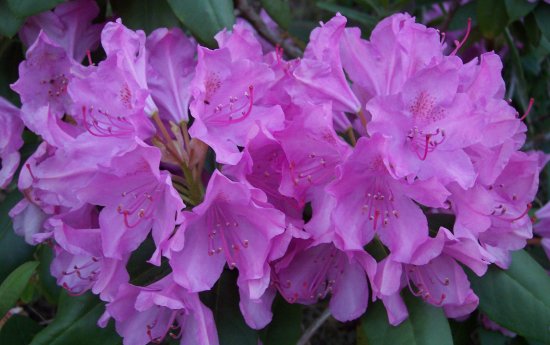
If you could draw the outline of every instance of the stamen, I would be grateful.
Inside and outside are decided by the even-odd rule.
[[[277,61],[277,65],[280,66],[281,64],[282,57],[283,53],[282,46],[281,48],[279,44],[276,44],[275,48],[275,52]]]
[[[253,85],[249,85],[248,90],[244,92],[244,96],[247,100],[245,103],[241,104],[236,107],[237,102],[239,98],[234,96],[230,96],[228,104],[219,104],[215,107],[213,112],[210,114],[206,120],[211,119],[209,122],[213,124],[231,124],[240,122],[246,119],[251,113],[254,100],[254,89]],[[240,111],[240,117],[234,117],[234,114]],[[219,113],[225,108],[227,108],[227,111],[223,113]]]
[[[84,105],[82,108],[83,125],[89,133],[97,137],[124,137],[134,132],[134,129],[131,123],[123,116],[117,116],[115,117],[100,109],[98,109],[95,113],[93,107],[88,108]]]
[[[87,292],[87,289],[83,289],[83,290],[78,292],[74,292],[68,285],[65,281],[62,285],[62,287],[66,290],[68,295],[73,297],[80,296]]]
[[[444,142],[446,138],[445,131],[441,129],[437,128],[434,133],[425,133],[421,130],[416,127],[414,127],[408,131],[407,137],[410,141],[412,148],[415,152],[420,160],[425,160],[429,152],[431,152],[437,148],[437,146]]]
[[[450,55],[450,56],[455,55],[458,51],[464,44],[468,38],[471,30],[471,18],[468,18],[467,27],[467,29],[464,37],[461,41],[455,40],[454,43],[456,47]]]
[[[88,61],[90,67],[91,65],[92,67],[93,63],[91,56],[91,53],[89,49],[86,50],[86,54]]]
[[[32,171],[31,166],[29,163],[26,163],[25,166],[29,172],[30,175],[33,181],[36,181],[37,179],[34,175]]]
[[[511,223],[512,222],[516,221],[522,218],[526,215],[527,215],[529,211],[532,207],[532,204],[530,203],[528,203],[526,208],[523,213],[518,216],[518,217],[511,219]]]
[[[446,297],[446,294],[444,293],[442,293],[440,297],[440,300],[434,303],[434,304],[438,305],[442,305],[442,304],[444,301]]]
[[[236,267],[241,250],[249,248],[249,239],[241,239],[236,231],[240,224],[223,213],[223,212],[219,207],[215,206],[210,211],[208,219],[207,217],[208,241],[208,255],[212,256],[223,252],[230,269]]]
[[[134,228],[143,221],[151,219],[154,212],[155,201],[153,195],[157,192],[158,185],[156,185],[150,190],[151,186],[146,184],[138,186],[131,190],[121,193],[122,202],[127,205],[119,204],[116,211],[123,216],[124,223],[127,228]],[[136,220],[132,223],[130,220],[130,216],[135,216]],[[126,202],[126,197],[131,195],[132,199],[128,202]]]
[[[440,34],[441,37],[440,44],[443,44],[445,40],[446,36],[446,33],[445,32],[441,32],[438,30]]]
[[[527,117],[531,110],[534,103],[534,98],[530,98],[528,106],[525,112],[519,119],[521,121],[522,121]]]

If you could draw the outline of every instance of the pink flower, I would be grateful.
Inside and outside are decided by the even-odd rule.
[[[341,251],[332,244],[328,243],[316,245],[312,245],[311,241],[303,240],[295,240],[284,257],[275,263],[274,267],[277,279],[276,284],[281,295],[290,303],[312,304],[330,294],[330,309],[334,317],[341,321],[349,321],[361,316],[367,308],[369,292],[367,274],[373,278],[376,270],[376,262],[364,251]]]
[[[54,248],[55,256],[51,266],[52,275],[57,278],[57,283],[73,295],[81,295],[91,288],[94,293],[99,294],[103,300],[110,301],[114,299],[120,286],[128,282],[129,276],[126,270],[126,265],[129,255],[119,260],[104,257],[101,246],[101,230],[97,228],[91,229],[76,229],[58,219],[49,220],[54,228],[54,237],[57,244]]]
[[[74,103],[73,114],[82,132],[86,134],[87,140],[100,141],[108,139],[119,139],[119,146],[125,147],[136,137],[148,140],[154,133],[153,125],[145,112],[146,100],[148,96],[148,91],[142,88],[138,83],[120,64],[126,61],[115,55],[101,62],[97,67],[93,66],[87,73],[74,79],[69,88],[69,93]],[[117,140],[111,140],[113,147]]]
[[[101,34],[101,44],[106,53],[108,59],[116,56],[117,66],[120,68],[144,90],[148,89],[146,72],[147,54],[145,45],[146,41],[145,33],[141,30],[133,31],[125,27],[122,23],[120,19],[115,22],[111,22],[106,24]],[[152,98],[148,96],[145,102],[145,109],[146,113],[151,115],[158,110]]]
[[[351,151],[351,147],[340,138],[333,129],[332,110],[328,103],[322,105],[304,104],[295,112],[293,121],[282,131],[276,133],[275,136],[279,141],[285,153],[287,160],[283,165],[281,185],[279,189],[282,194],[293,197],[302,205],[311,200],[311,196],[307,196],[308,192],[315,187],[321,187],[332,181],[335,176],[335,167],[344,161]]]
[[[183,121],[188,122],[188,107],[191,95],[190,83],[194,76],[195,65],[196,43],[189,39],[185,35],[180,29],[176,28],[169,30],[161,28],[151,33],[147,39],[146,44],[146,48],[148,53],[147,76],[148,85],[152,96],[159,109],[160,118],[172,120],[177,123]]]
[[[340,54],[340,43],[345,27],[347,21],[345,17],[338,14],[325,24],[321,23],[322,26],[313,30],[310,37],[310,41],[307,47],[303,58],[293,74],[300,82],[307,86],[303,92],[316,101],[321,100],[329,100],[333,101],[333,107],[335,111],[343,111],[352,113],[356,113],[361,109],[361,105],[359,101],[355,96],[350,87],[343,70]]]
[[[266,203],[265,193],[240,183],[232,182],[216,170],[208,183],[204,202],[193,209],[193,213],[185,213],[185,222],[173,239],[171,246],[170,263],[174,271],[174,280],[191,292],[209,290],[218,279],[226,262],[230,268],[239,268],[239,286],[253,299],[259,298],[267,288],[270,278],[270,268],[267,262],[274,244],[273,239],[284,232],[285,228],[284,214]]]
[[[115,299],[107,305],[106,311],[97,324],[104,328],[111,317],[115,320],[116,330],[124,338],[123,345],[145,345],[151,343],[161,343],[168,335],[172,338],[181,338],[181,344],[197,344],[214,345],[219,343],[212,312],[202,304],[197,293],[188,292],[173,282],[173,276],[170,275],[146,287],[141,287],[130,285],[123,285]]]
[[[427,241],[417,249],[415,264],[403,264],[396,262],[391,254],[379,263],[375,279],[376,297],[382,300],[386,307],[390,323],[396,325],[402,322],[407,316],[407,310],[399,294],[400,290],[405,286],[416,296],[433,305],[443,307],[448,317],[459,318],[469,314],[477,307],[478,299],[470,288],[470,284],[465,273],[456,261],[459,261],[473,269],[478,275],[484,275],[491,256],[475,241],[455,237],[448,229],[441,228],[436,238]]]
[[[393,172],[393,167],[386,157],[387,141],[377,135],[369,139],[363,137],[358,141],[354,151],[342,165],[339,171],[339,177],[326,188],[336,199],[336,205],[332,214],[332,220],[336,232],[343,240],[344,248],[358,250],[371,241],[376,233],[390,250],[396,261],[405,262],[414,262],[414,251],[429,238],[426,216],[415,202],[434,207],[441,206],[449,194],[447,190],[430,180],[410,183],[403,179],[397,179]]]
[[[160,264],[160,256],[166,248],[167,242],[177,224],[181,222],[180,213],[184,206],[183,201],[172,186],[170,175],[165,171],[159,171],[160,153],[158,149],[138,141],[133,150],[121,156],[114,158],[110,165],[99,169],[93,178],[78,191],[78,198],[87,202],[103,206],[99,216],[99,223],[102,233],[102,248],[106,257],[121,259],[123,255],[136,249],[145,239],[151,229],[157,248],[151,259],[154,264]]]
[[[496,263],[500,266],[505,267],[509,266],[509,252],[525,247],[526,239],[532,238],[532,227],[528,212],[532,200],[538,188],[538,175],[545,163],[543,155],[537,152],[528,154],[521,152],[514,152],[505,167],[491,185],[480,184],[466,191],[456,187],[450,188],[453,193],[450,199],[457,217],[454,229],[456,235],[462,237],[479,238],[480,243],[496,258]]]
[[[20,155],[18,151],[23,144],[21,137],[23,129],[23,124],[19,117],[20,111],[3,98],[0,96],[0,189],[6,188],[9,184],[19,165]]]
[[[251,139],[246,147],[240,160],[236,165],[225,165],[222,172],[227,176],[235,180],[242,182],[247,182],[253,187],[260,189],[266,194],[268,202],[278,209],[284,212],[288,218],[302,219],[302,209],[298,204],[296,200],[280,193],[280,188],[282,177],[283,165],[287,164],[286,157],[280,142],[276,139],[265,129],[260,129],[256,135]]]
[[[69,125],[61,120],[65,113],[68,113],[72,103],[67,91],[69,84],[73,78],[72,67],[76,65],[69,57],[64,49],[54,44],[42,31],[36,40],[26,53],[26,60],[19,65],[19,79],[10,87],[20,95],[23,104],[21,114],[21,118],[27,127],[36,133],[41,135],[45,140],[52,144],[62,142],[57,133],[68,130]]]
[[[196,73],[191,86],[193,98],[190,109],[195,121],[189,131],[192,136],[203,141],[211,147],[216,152],[216,160],[221,163],[234,164],[239,160],[241,155],[237,146],[244,146],[248,143],[250,130],[257,126],[262,126],[269,130],[281,129],[284,116],[280,106],[262,105],[261,100],[268,93],[270,85],[274,82],[274,73],[268,65],[262,61],[261,48],[252,33],[235,25],[233,34],[228,37],[221,35],[217,36],[221,48],[215,50],[199,47]]]
[[[26,242],[32,245],[39,243],[40,241],[35,240],[34,235],[41,233],[44,229],[44,223],[48,217],[41,209],[41,208],[30,202],[26,199],[23,199],[10,210],[9,215],[12,220],[14,232],[18,235],[24,237]]]
[[[96,48],[99,42],[99,34],[104,24],[92,24],[92,20],[99,14],[99,7],[95,1],[87,0],[74,0],[59,4],[53,11],[47,11],[28,18],[21,29],[19,35],[22,41],[26,46],[30,46],[38,36],[41,30],[57,45],[61,47],[66,51],[67,55],[77,62],[81,61],[87,52]]]
[[[440,61],[443,57],[443,48],[438,31],[415,22],[414,18],[405,13],[397,13],[382,20],[373,30],[369,42],[360,38],[360,31],[356,28],[345,29],[340,48],[342,64],[353,83],[354,91],[366,102],[375,95],[390,95],[402,91],[404,85],[410,77],[429,65]]]
[[[463,149],[481,140],[484,117],[473,112],[470,100],[466,95],[457,93],[459,78],[458,71],[462,63],[457,59],[446,59],[443,63],[430,68],[424,69],[404,83],[402,92],[389,96],[376,96],[368,102],[366,108],[371,113],[372,119],[367,128],[369,134],[380,133],[387,137],[391,137],[388,155],[395,168],[397,176],[417,176],[422,180],[437,178],[443,186],[454,180],[464,188],[470,188],[474,183],[476,176],[472,163]]]
[[[540,209],[536,212],[536,216],[538,220],[534,227],[534,233],[542,237],[541,244],[545,251],[547,256],[550,257],[550,204],[546,204],[545,206]]]

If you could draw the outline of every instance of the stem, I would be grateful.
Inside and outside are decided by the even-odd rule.
[[[542,243],[542,239],[540,238],[531,238],[533,239],[528,239],[527,241],[527,245],[531,245],[540,246]]]
[[[181,131],[183,135],[185,145],[185,149],[187,150],[191,162],[191,154],[190,137],[188,132],[187,123],[187,122],[182,121],[180,124]]]
[[[189,198],[193,206],[198,205],[202,200],[202,194],[201,189],[197,183],[195,183],[192,172],[186,164],[181,164],[181,167],[186,181],[189,189]]]
[[[515,47],[514,39],[509,29],[505,28],[504,32],[507,44],[509,47],[511,53],[511,57],[514,68],[516,72],[518,85],[517,99],[518,99],[523,112],[527,112],[528,107],[529,105],[528,88],[527,82],[525,76],[521,62],[520,56],[516,46]],[[535,129],[533,125],[532,116],[526,118],[526,124],[530,133],[535,133]]]
[[[315,333],[331,315],[330,309],[327,308],[305,331],[299,340],[298,339],[297,345],[306,345]]]
[[[299,57],[303,54],[301,50],[293,46],[283,39],[277,34],[271,31],[267,26],[260,16],[255,10],[248,2],[247,0],[236,0],[237,7],[240,11],[242,16],[250,22],[250,23],[262,37],[275,46],[278,45],[283,48],[287,55],[293,58]]]
[[[187,182],[184,178],[178,175],[172,174],[171,175],[172,181],[175,183],[180,183],[178,184],[183,185],[185,186]]]
[[[155,112],[152,117],[154,121],[161,133],[164,139],[164,143],[166,148],[173,157],[175,159],[180,163],[185,163],[174,144],[172,139],[166,128],[162,122],[158,115],[158,112]]]
[[[353,129],[353,127],[349,127],[347,131],[346,132],[348,136],[353,147],[355,147],[357,142]]]
[[[188,200],[192,206],[199,204],[202,200],[202,196],[201,187],[198,186],[193,176],[192,172],[189,168],[187,164],[178,152],[168,132],[158,115],[158,112],[155,112],[152,117],[164,138],[166,142],[165,143],[166,148],[170,153],[180,164],[181,169],[184,174],[185,182],[189,190],[188,195]]]
[[[440,31],[445,33],[448,29],[451,22],[453,18],[460,6],[460,1],[456,0],[454,0],[451,5],[449,10],[444,21],[440,27]]]
[[[362,125],[366,128],[367,124],[367,121],[362,109],[357,113],[357,114],[360,120]]]

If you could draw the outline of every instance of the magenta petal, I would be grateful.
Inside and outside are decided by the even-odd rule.
[[[358,263],[353,260],[344,267],[344,271],[340,277],[338,282],[334,288],[333,295],[330,301],[330,309],[333,316],[338,320],[343,322],[355,319],[362,315],[367,308],[369,291],[368,287],[367,278],[365,271]]]
[[[190,83],[194,75],[196,46],[180,29],[176,28],[169,30],[164,28],[160,28],[151,33],[147,39],[146,46],[148,54],[148,60],[147,73],[148,83],[153,99],[158,107],[161,118],[168,119],[177,123],[184,121],[188,122],[188,107],[191,95]]]
[[[58,45],[64,48],[68,55],[76,61],[80,62],[88,50],[93,50],[98,46],[100,32],[104,24],[92,24],[92,20],[99,14],[99,8],[96,2],[91,0],[75,0],[59,4],[52,12],[48,11],[39,14],[28,18],[19,33],[21,39],[27,46],[31,45],[38,35],[41,29]]]
[[[0,189],[6,188],[10,182],[19,165],[20,157],[18,150],[20,149],[23,144],[21,137],[23,130],[23,124],[19,118],[20,114],[20,111],[0,96],[0,160],[1,164],[0,169]]]
[[[271,322],[273,315],[271,308],[272,304],[277,292],[277,290],[273,288],[268,288],[262,296],[258,299],[250,299],[248,293],[240,291],[240,298],[239,307],[247,325],[254,329],[261,329]]]
[[[209,246],[208,245],[208,238],[203,229],[204,223],[198,222],[194,222],[185,228],[185,240],[186,244],[190,243],[193,245],[185,245],[182,251],[171,254],[171,265],[174,272],[174,278],[176,282],[187,289],[192,292],[196,292],[208,290],[212,287],[222,273],[225,262],[225,258],[221,255],[208,255]]]
[[[402,298],[398,292],[396,294],[382,298],[382,301],[386,309],[389,322],[391,325],[396,326],[405,320],[408,316],[408,311],[404,302]]]

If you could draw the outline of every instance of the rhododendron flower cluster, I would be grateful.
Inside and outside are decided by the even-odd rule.
[[[402,296],[404,289],[444,311],[448,317],[461,318],[472,312],[479,302],[462,267],[466,266],[481,277],[491,263],[507,268],[511,251],[523,248],[533,232],[528,212],[538,186],[538,175],[547,158],[539,152],[521,152],[526,130],[522,117],[504,98],[501,58],[490,52],[466,63],[456,55],[463,41],[448,45],[437,30],[426,27],[407,14],[396,14],[379,22],[368,41],[339,14],[313,31],[303,58],[286,61],[280,48],[265,52],[254,30],[242,22],[217,34],[218,49],[203,48],[178,29],[159,28],[149,35],[126,28],[120,20],[92,25],[97,9],[94,1],[80,0],[59,5],[55,11],[28,19],[20,35],[29,46],[16,83],[11,86],[22,98],[21,111],[3,101],[0,105],[0,140],[0,186],[6,187],[18,164],[23,125],[44,140],[24,164],[17,183],[25,198],[10,211],[16,231],[32,244],[49,243],[56,254],[50,270],[59,285],[75,296],[90,290],[106,302],[106,311],[98,323],[103,326],[112,318],[125,344],[159,343],[168,336],[181,337],[182,344],[217,344],[218,338],[212,313],[199,299],[199,293],[213,289],[224,269],[237,270],[241,312],[249,326],[260,330],[272,320],[271,304],[278,293],[289,303],[312,304],[327,298],[332,316],[341,321],[353,320],[367,312],[369,301],[383,300],[391,325],[400,324],[408,315]],[[131,254],[150,238],[156,247],[148,263],[169,268],[161,278],[141,286],[132,280],[126,268]],[[93,61],[89,55],[99,44],[106,54],[102,61]],[[433,215],[452,220],[436,229],[429,221]],[[365,250],[373,244],[382,251]]]

